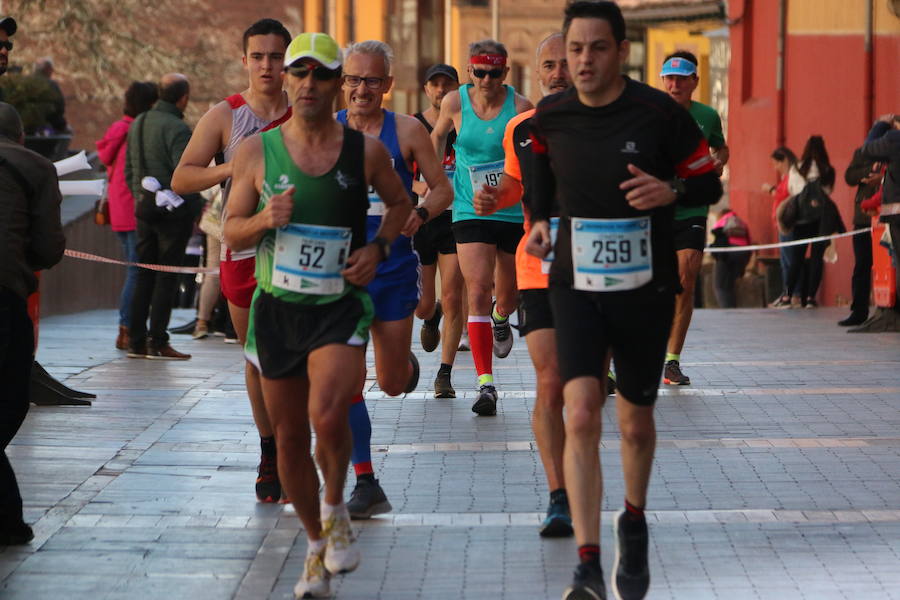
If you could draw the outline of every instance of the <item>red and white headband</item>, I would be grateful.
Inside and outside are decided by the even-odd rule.
[[[498,54],[478,54],[470,57],[470,64],[475,65],[482,65],[505,66],[507,62],[507,58],[505,56]]]

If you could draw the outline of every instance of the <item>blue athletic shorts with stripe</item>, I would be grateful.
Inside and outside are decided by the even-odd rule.
[[[420,272],[418,259],[415,254],[395,258],[392,254],[392,257],[381,266],[389,269],[380,269],[373,280],[367,287],[375,308],[375,318],[382,321],[393,321],[405,319],[415,311],[420,295]]]

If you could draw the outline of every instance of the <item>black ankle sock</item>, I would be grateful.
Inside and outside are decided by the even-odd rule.
[[[361,474],[357,475],[357,480],[364,480],[370,483],[375,483],[376,479],[374,475],[374,473],[363,473],[365,474]]]
[[[441,363],[439,368],[438,371],[439,374],[450,374],[452,370],[452,365],[444,363]]]
[[[560,488],[550,492],[550,503],[553,504],[563,503],[568,504],[567,492],[566,492],[565,488]]]
[[[274,457],[276,454],[276,448],[275,439],[273,435],[268,437],[261,437],[260,442],[262,454],[268,457]]]
[[[634,521],[641,521],[645,519],[644,511],[644,507],[637,507],[633,505],[626,499],[625,502],[625,515],[629,520]]]
[[[590,564],[600,568],[600,546],[596,544],[586,544],[578,547],[578,552],[581,564]]]

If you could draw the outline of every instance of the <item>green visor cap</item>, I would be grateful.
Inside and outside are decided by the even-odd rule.
[[[293,39],[287,49],[285,60],[286,67],[293,66],[300,60],[304,58],[311,58],[330,70],[335,70],[342,66],[342,54],[339,46],[332,37],[324,33],[303,33]]]

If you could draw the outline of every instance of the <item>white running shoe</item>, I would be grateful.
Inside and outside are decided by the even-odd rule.
[[[355,543],[348,512],[344,509],[339,513],[322,519],[322,533],[327,539],[326,549],[324,559],[326,569],[333,574],[349,573],[356,569],[360,561],[360,552]]]
[[[294,595],[296,599],[315,598],[326,598],[331,597],[330,586],[330,573],[325,569],[324,558],[324,552],[308,552],[305,560],[304,571],[294,588]]]

